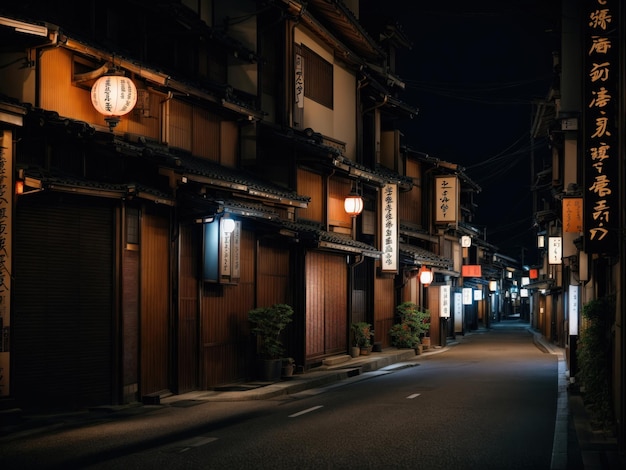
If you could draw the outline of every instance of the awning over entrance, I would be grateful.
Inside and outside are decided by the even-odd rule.
[[[420,247],[404,243],[399,244],[401,261],[406,265],[420,266],[425,265],[435,268],[440,268],[444,270],[451,270],[453,266],[452,260],[438,255]]]
[[[290,233],[292,237],[297,238],[300,243],[316,248],[359,254],[377,259],[381,256],[382,252],[372,246],[365,243],[354,240],[348,236],[326,231],[312,224],[287,222],[283,221],[281,232],[286,235]]]
[[[170,206],[174,206],[175,202],[165,194],[156,189],[134,183],[106,183],[84,179],[73,176],[61,176],[38,169],[27,168],[23,172],[23,189],[22,196],[41,191],[52,191],[114,199],[130,199],[135,197]]]

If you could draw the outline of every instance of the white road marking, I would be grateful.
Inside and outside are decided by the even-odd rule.
[[[198,447],[215,441],[219,438],[211,437],[198,436],[185,441],[181,441],[179,444],[181,448],[177,450],[177,453],[182,453],[187,451],[194,447]]]
[[[416,394],[412,394],[408,396],[407,395],[407,399],[412,399],[417,397],[421,395],[418,393],[414,393]]]
[[[316,410],[323,407],[323,406],[319,405],[321,406],[316,406],[299,412],[288,416],[290,418],[297,417],[302,415]]]

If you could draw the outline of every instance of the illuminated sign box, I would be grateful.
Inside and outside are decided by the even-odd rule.
[[[465,277],[480,277],[482,276],[482,272],[481,267],[480,265],[463,265],[462,268],[462,276]]]

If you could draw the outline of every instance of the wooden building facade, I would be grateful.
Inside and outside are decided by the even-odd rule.
[[[169,1],[126,4],[87,2],[90,6],[61,17],[43,0],[35,18],[17,5],[0,15],[1,60],[9,65],[0,71],[0,121],[9,188],[17,188],[11,204],[10,305],[2,314],[3,328],[10,332],[11,346],[2,348],[1,365],[11,371],[0,389],[0,396],[17,400],[23,406],[80,406],[127,402],[243,381],[254,375],[255,343],[249,331],[248,310],[281,302],[294,306],[294,320],[285,333],[286,352],[306,370],[350,348],[350,323],[364,320],[374,325],[376,343],[390,347],[389,329],[395,320],[395,305],[406,299],[425,302],[414,268],[425,265],[439,269],[439,283],[453,283],[459,272],[457,227],[438,229],[432,224],[431,187],[426,185],[425,169],[442,166],[401,152],[396,120],[412,118],[418,111],[398,98],[404,86],[391,67],[390,50],[407,45],[397,38],[381,45],[358,22],[358,1],[278,1],[259,11],[260,1],[206,2]],[[124,73],[137,87],[137,104],[112,127],[91,104],[91,87],[99,76]],[[342,204],[353,188],[363,197],[364,210],[357,218],[347,215]],[[224,231],[226,218],[234,221],[234,231]]]

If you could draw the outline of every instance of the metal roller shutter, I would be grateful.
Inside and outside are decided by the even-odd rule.
[[[14,243],[12,370],[12,395],[25,407],[78,407],[112,403],[113,343],[113,306],[114,212],[110,202],[96,199],[44,193],[23,198],[18,202]]]

